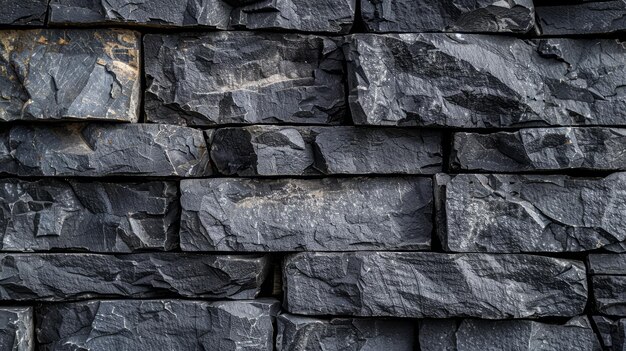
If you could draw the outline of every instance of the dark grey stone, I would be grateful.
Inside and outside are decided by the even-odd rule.
[[[296,351],[300,350],[315,351],[335,350],[354,351],[378,351],[382,350],[395,351],[412,351],[416,345],[414,334],[414,325],[412,321],[401,320],[337,318],[329,320],[325,320],[287,314],[282,314],[277,318],[278,330],[276,345],[276,351]]]
[[[589,273],[592,275],[591,279],[593,290],[593,301],[596,311],[603,314],[618,316],[626,316],[626,254],[590,254],[588,258]]]
[[[612,335],[614,328],[614,321],[604,316],[592,316],[591,320],[592,320],[602,345],[605,349],[612,350],[613,343],[612,340]]]
[[[593,127],[575,128],[536,128],[524,129],[514,132],[498,132],[489,134],[467,133],[455,133],[451,156],[451,165],[454,169],[495,172],[519,172],[576,169],[605,170],[626,170],[626,129],[614,128]]]
[[[337,0],[321,1],[299,0],[254,0],[250,1],[210,0],[191,1],[187,0],[148,0],[130,3],[126,0],[52,0],[50,6],[50,24],[110,24],[121,23],[131,25],[169,27],[198,27],[223,30],[235,28],[250,29],[281,29],[297,31],[347,33],[350,29],[354,20],[355,10],[355,0]]]
[[[0,348],[4,351],[35,351],[33,311],[32,307],[0,307]]]
[[[484,32],[525,33],[531,30],[534,24],[534,8],[532,0],[516,0],[508,1],[486,0],[466,0],[462,1],[450,0],[361,0],[361,13],[367,32]]]
[[[620,319],[614,323],[612,334],[612,351],[622,351],[626,350],[626,319]]]
[[[355,124],[460,127],[464,128],[579,125],[626,125],[626,90],[622,89],[626,82],[626,46],[615,40],[587,39],[558,39],[524,40],[511,37],[468,34],[423,33],[419,34],[358,34],[348,37],[344,50],[348,61],[349,102]]]
[[[0,300],[9,301],[37,300],[42,301],[58,301],[109,297],[142,298],[169,296],[176,296],[217,299],[221,298],[236,299],[249,299],[255,297],[266,274],[267,258],[260,256],[193,255],[187,254],[161,253],[118,255],[77,254],[60,253],[56,254],[0,254]]]
[[[181,182],[181,205],[182,209],[180,237],[182,250],[191,251],[296,251],[417,250],[430,248],[432,227],[432,181],[427,178],[406,177],[402,178],[369,178],[277,179],[271,180],[230,178],[185,180]]]
[[[550,324],[527,320],[492,321],[469,319],[458,321],[437,321],[425,320],[420,323],[420,330],[419,337],[421,350],[459,351],[513,350],[517,351],[560,350],[583,351],[601,351],[602,349],[587,317],[575,317],[563,324]]]
[[[550,316],[571,317],[583,313],[588,293],[585,265],[580,261],[529,255],[452,254],[400,252],[353,252],[349,253],[301,253],[287,256],[283,264],[284,306],[289,313],[310,315],[388,316],[424,318],[475,317],[489,319],[544,317]]]
[[[254,124],[291,123],[312,124],[337,123],[344,119],[346,107],[344,88],[343,56],[338,39],[310,35],[242,32],[219,32],[206,34],[158,35],[146,35],[144,40],[147,88],[145,106],[147,121],[202,126],[221,124]]]
[[[0,25],[19,25],[38,26],[43,25],[46,16],[48,0],[0,0]]]
[[[178,229],[177,224],[179,215],[178,186],[173,182],[111,183],[53,180],[30,181],[14,179],[1,179],[0,184],[0,250],[9,251],[36,251],[60,249],[69,249],[96,252],[129,252],[146,249],[157,250],[170,250],[178,247]]]
[[[0,121],[31,120],[99,120],[133,122],[138,121],[140,98],[139,48],[140,44],[139,33],[126,30],[78,30],[42,29],[21,31],[13,30],[0,32],[0,95],[3,99],[0,103]],[[11,0],[17,4],[23,0]]]
[[[615,0],[611,1],[592,1],[575,4],[570,3],[553,6],[540,6],[536,8],[537,20],[537,25],[541,34],[546,35],[566,35],[589,34],[603,34],[623,32],[626,30],[626,1],[622,0]]]
[[[574,178],[565,176],[483,175],[466,174],[451,176],[442,174],[436,176],[436,202],[438,209],[438,233],[445,250],[455,252],[573,252],[591,250],[626,241],[626,219],[623,212],[626,207],[626,173],[616,173],[601,179]]]
[[[83,124],[73,123],[50,126],[18,125],[11,127],[0,128],[0,157],[0,173],[24,176],[78,176],[95,177],[121,175],[130,176],[161,176],[194,177],[210,175],[209,155],[202,131],[179,126],[148,124],[111,124],[95,123]]]
[[[138,350],[169,351],[178,350],[269,351],[273,350],[273,327],[272,322],[280,306],[277,300],[264,299],[247,301],[221,301],[215,302],[175,300],[111,300],[70,303],[43,306],[37,312],[37,336],[40,351],[82,350],[99,351],[134,351]]]
[[[221,128],[211,133],[211,159],[221,174],[246,176],[257,175],[269,176],[282,175],[355,174],[433,174],[442,170],[442,136],[440,132],[410,129],[398,129],[392,128],[380,129],[336,126],[332,127],[253,126],[239,128]]]

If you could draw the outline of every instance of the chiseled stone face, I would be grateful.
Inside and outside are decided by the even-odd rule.
[[[245,32],[217,32],[205,34],[198,33],[163,35],[145,35],[144,42],[147,87],[145,107],[147,120],[153,122],[202,126],[221,124],[262,124],[285,123],[316,124],[336,124],[344,119],[346,107],[344,88],[343,56],[339,39],[312,35]]]
[[[515,254],[503,255],[479,254],[445,254],[425,252],[371,252],[320,253],[301,253],[288,256],[283,262],[284,306],[287,311],[294,314],[313,315],[383,316],[396,317],[431,318],[472,317],[488,319],[531,318],[551,316],[572,317],[583,313],[588,294],[585,264],[580,261],[539,256]]]
[[[0,25],[14,25],[37,26],[43,25],[46,15],[48,0],[0,0],[0,8],[2,9],[0,12]]]
[[[273,351],[273,320],[279,308],[279,302],[271,299],[242,301],[219,301],[215,302],[184,300],[114,300],[92,301],[47,305],[37,309],[37,336],[40,351],[64,350],[70,344],[72,348],[94,351],[129,351],[144,350],[163,351],[182,350]]]
[[[139,59],[140,37],[139,33],[127,30],[91,29],[39,29],[26,31],[8,30],[0,31],[0,114],[0,121],[63,120],[97,120],[134,122],[138,121],[139,111],[140,86]]]
[[[616,40],[600,39],[561,39],[521,40],[513,37],[471,34],[422,33],[418,34],[356,34],[348,37],[345,51],[348,62],[349,102],[355,124],[379,125],[434,126],[472,128],[503,128],[533,126],[603,125],[626,125],[626,90],[622,89],[626,82],[626,47]]]
[[[433,199],[431,179],[412,177],[376,178],[358,178],[295,179],[248,179],[236,178],[190,179],[181,182],[181,248],[185,251],[250,251],[254,252],[279,251],[342,251],[365,250],[412,250],[429,249],[431,243]]]
[[[588,256],[588,262],[589,272],[591,276],[591,285],[593,288],[593,302],[595,310],[602,314],[614,316],[626,316],[626,254],[592,254]]]
[[[568,3],[550,6],[539,6],[536,8],[537,18],[537,26],[540,33],[544,35],[565,35],[600,34],[618,33],[626,31],[626,19],[624,15],[626,12],[626,3],[622,0],[611,0],[607,1],[588,1],[580,3]]]
[[[2,350],[11,351],[35,351],[34,331],[33,307],[3,307],[0,307],[0,344]]]

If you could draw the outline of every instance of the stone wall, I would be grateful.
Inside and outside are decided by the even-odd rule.
[[[0,351],[25,351],[352,350],[357,351],[626,350],[626,41],[626,1],[506,0],[0,0]]]

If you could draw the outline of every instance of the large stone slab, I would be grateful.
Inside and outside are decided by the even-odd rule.
[[[622,0],[612,0],[608,1],[589,1],[576,4],[569,3],[552,6],[539,6],[536,8],[537,20],[537,26],[541,34],[546,35],[568,35],[591,34],[604,34],[624,32],[626,29],[626,2]]]
[[[249,255],[241,256],[194,255],[175,253],[160,253],[120,255],[76,254],[59,253],[57,254],[0,254],[0,300],[9,301],[37,300],[42,301],[57,301],[112,297],[133,298],[143,298],[167,296],[175,296],[216,299],[222,298],[237,299],[249,299],[255,297],[266,274],[267,262],[266,257]]]
[[[430,248],[432,227],[432,181],[427,178],[406,177],[402,178],[367,178],[277,179],[273,180],[230,178],[185,180],[181,182],[181,204],[182,208],[180,237],[182,249],[188,251],[324,251],[381,250],[417,250]]]
[[[0,307],[0,346],[2,350],[11,351],[35,351],[34,328],[33,311],[32,307]]]
[[[455,133],[450,157],[452,169],[495,172],[517,172],[580,169],[612,171],[617,170],[626,170],[626,129],[614,128],[593,127],[575,128],[531,128],[513,132],[499,132],[487,134],[471,133]]]
[[[48,0],[0,0],[0,8],[3,8],[0,12],[0,25],[16,25],[39,26],[44,24],[47,10],[47,4]]]
[[[156,176],[197,177],[211,174],[207,147],[202,131],[189,128],[169,125],[143,124],[111,124],[97,123],[83,124],[74,123],[57,125],[17,125],[0,129],[0,173],[23,176],[74,176],[95,177],[123,175],[128,176]]]
[[[341,174],[433,174],[442,170],[442,136],[440,132],[410,129],[399,129],[391,128],[381,129],[340,126],[332,127],[253,126],[239,128],[220,128],[210,134],[211,144],[211,159],[220,173],[226,175],[254,176]]]
[[[310,35],[240,32],[219,32],[206,34],[158,35],[146,35],[144,41],[147,85],[145,106],[147,121],[202,126],[221,124],[269,124],[282,122],[289,123],[312,124],[337,123],[344,118],[346,107],[343,79],[343,56],[337,39]]]
[[[403,351],[413,351],[417,343],[415,336],[414,325],[412,321],[399,320],[338,318],[327,320],[287,314],[282,314],[277,318],[278,330],[276,345],[276,351],[288,351],[303,350],[314,351],[337,350],[372,351],[384,350]]]
[[[139,116],[140,94],[140,34],[129,30],[83,30],[42,29],[24,31],[10,30],[0,31],[0,121],[33,120],[98,120],[136,122]]]
[[[623,214],[626,204],[626,173],[615,173],[605,178],[599,179],[576,178],[564,176],[487,175],[467,174],[452,176],[441,174],[436,176],[436,202],[438,209],[438,233],[445,250],[456,252],[573,252],[597,249],[626,241],[626,220]]]
[[[200,1],[180,0],[150,0],[129,4],[128,0],[52,0],[50,4],[50,24],[122,24],[142,26],[177,27],[198,27],[223,30],[235,28],[258,29],[276,29],[297,31],[347,33],[352,25],[355,13],[355,0],[332,0],[320,2],[314,2],[307,0],[204,0]]]
[[[95,252],[130,252],[140,250],[170,250],[178,247],[178,228],[177,224],[179,215],[178,192],[178,184],[171,182],[114,183],[55,180],[50,179],[34,181],[11,179],[1,179],[0,184],[0,250],[9,251],[37,251],[61,249],[80,250]]]
[[[479,32],[518,33],[523,34],[532,29],[534,24],[534,8],[532,0],[515,0],[506,2],[493,0],[472,0],[466,1],[444,0],[435,1],[425,0],[361,0],[361,13],[367,32]]]
[[[109,300],[59,304],[43,306],[37,312],[37,337],[40,351],[66,350],[70,344],[72,349],[99,351],[117,350],[122,351],[149,350],[157,351],[188,350],[260,351],[273,349],[273,327],[272,322],[280,306],[277,300],[263,299],[247,301],[223,301],[213,302],[182,300]]]
[[[601,351],[602,349],[587,317],[575,317],[563,324],[550,324],[527,320],[491,321],[486,320],[466,319],[458,321],[452,320],[425,320],[420,322],[419,339],[422,350],[459,351],[511,350],[519,351],[554,350],[589,351]]]
[[[419,34],[359,34],[349,37],[345,49],[348,62],[349,100],[353,118],[356,124],[460,127],[464,128],[578,125],[626,125],[626,92],[621,88],[626,82],[626,47],[614,40],[586,39],[559,39],[523,40],[505,36],[462,34],[423,33]]]
[[[588,256],[588,264],[593,290],[593,301],[596,311],[607,315],[622,316],[626,316],[626,254],[592,254]]]
[[[555,316],[570,317],[583,313],[587,299],[587,285],[585,265],[580,261],[528,255],[452,254],[401,252],[355,252],[351,253],[303,253],[287,256],[283,264],[284,306],[289,313],[311,315],[387,316],[424,318],[474,317],[488,319],[522,318]]]

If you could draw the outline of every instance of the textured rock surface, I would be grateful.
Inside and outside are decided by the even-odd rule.
[[[139,298],[167,296],[177,296],[207,298],[251,299],[255,297],[265,276],[267,259],[260,256],[225,256],[153,253],[124,255],[66,254],[0,254],[0,300],[36,300],[55,301],[111,297]]]
[[[451,164],[454,169],[500,172],[517,172],[551,170],[583,169],[606,170],[626,170],[626,129],[594,127],[585,128],[553,128],[543,129],[535,128],[525,129],[515,132],[498,132],[489,134],[467,133],[455,133],[452,149]]]
[[[419,341],[423,350],[460,351],[510,350],[522,351],[551,350],[598,351],[602,349],[587,317],[576,317],[563,324],[549,324],[526,320],[506,321],[492,321],[468,319],[457,322],[451,321],[425,320],[420,323]]]
[[[44,24],[47,8],[47,0],[0,0],[0,7],[3,11],[0,11],[0,25],[25,25],[36,26]]]
[[[216,124],[293,123],[320,124],[325,123],[336,123],[344,118],[346,106],[344,92],[343,55],[336,39],[317,36],[244,32],[224,32],[220,33],[176,35],[146,35],[144,40],[147,88],[145,109],[148,121],[203,126]]]
[[[486,175],[463,174],[454,176],[436,175],[438,216],[438,233],[446,251],[461,252],[571,252],[596,249],[626,240],[626,220],[623,214],[626,203],[626,173],[617,173],[602,179],[589,179],[560,176]]]
[[[614,351],[619,351],[626,350],[626,319],[621,319],[616,321],[612,332],[612,346]]]
[[[624,125],[626,121],[626,90],[622,89],[626,82],[626,47],[614,40],[573,40],[569,39],[521,40],[510,37],[464,34],[425,34],[352,35],[345,46],[348,61],[349,101],[354,121],[358,124],[468,127],[473,128],[560,125]]]
[[[226,175],[238,175],[242,176],[261,175],[267,176],[280,175],[353,174],[432,174],[442,170],[442,137],[440,132],[402,129],[384,129],[341,127],[250,126],[241,128],[221,128],[212,133],[211,158],[219,172]]]
[[[111,183],[52,180],[31,181],[12,179],[2,179],[0,183],[0,249],[7,251],[35,251],[55,249],[72,249],[96,252],[128,252],[147,249],[158,250],[170,250],[178,247],[178,225],[179,209],[177,184],[172,182]]]
[[[588,262],[589,272],[592,276],[591,282],[593,289],[593,299],[594,305],[597,311],[603,314],[619,316],[626,316],[626,254],[593,254],[588,256]]]
[[[314,2],[307,0],[205,0],[198,1],[184,0],[152,0],[130,3],[126,0],[52,0],[50,6],[50,22],[62,24],[79,23],[119,23],[139,25],[176,27],[180,26],[191,27],[202,27],[216,29],[242,28],[253,29],[283,29],[295,31],[326,32],[336,32],[347,33],[352,26],[355,10],[355,0],[331,0]]]
[[[283,264],[284,294],[284,306],[290,313],[314,315],[338,315],[448,318],[453,317],[476,317],[488,319],[520,318],[550,316],[572,317],[583,312],[587,298],[587,283],[584,263],[579,261],[528,255],[457,254],[378,252],[358,252],[354,253],[302,253],[288,256]]]
[[[532,0],[515,0],[509,1],[483,0],[471,0],[467,1],[445,0],[436,1],[426,0],[361,0],[361,12],[365,25],[366,30],[370,32],[438,32],[442,31],[451,32],[500,32],[527,33],[534,26],[534,8]]]
[[[209,155],[202,131],[179,126],[146,124],[109,124],[97,123],[83,124],[74,123],[51,126],[35,126],[19,125],[0,129],[0,156],[0,173],[24,176],[109,176],[117,175],[138,176],[174,176],[181,177],[210,175]]]
[[[271,351],[273,346],[273,330],[272,321],[279,307],[278,300],[237,301],[221,301],[215,302],[172,300],[105,300],[52,305],[43,307],[38,310],[37,335],[40,350],[45,351],[59,350],[124,351],[147,350],[159,351],[182,350],[228,350]]]
[[[592,321],[597,331],[598,336],[602,346],[606,349],[612,350],[613,343],[612,340],[612,336],[614,325],[614,321],[604,316],[592,316]]]
[[[287,314],[282,314],[277,318],[278,330],[276,345],[276,351],[294,351],[299,350],[316,351],[333,350],[368,351],[388,350],[399,351],[412,351],[416,343],[414,336],[414,325],[412,321],[393,320],[349,319],[339,319],[325,320]]]
[[[31,307],[0,307],[0,347],[6,351],[33,351],[35,346],[34,343],[34,330],[33,311]]]
[[[226,178],[218,179],[186,180],[181,182],[181,200],[182,212],[180,237],[182,249],[192,251],[286,251],[396,250],[425,249],[430,248],[432,226],[432,185],[431,179],[408,177],[404,178],[351,178],[311,180],[284,179],[270,180]]]
[[[587,34],[601,34],[621,32],[626,31],[626,2],[623,0],[616,0],[612,1],[591,1],[578,4],[574,4],[568,3],[563,5],[553,6],[542,6],[536,8],[537,18],[537,25],[541,33],[545,35],[564,35]]]
[[[126,30],[76,30],[42,29],[22,31],[0,31],[0,121],[27,120],[91,120],[124,121],[137,122],[139,114],[140,75],[139,70],[139,33]]]

